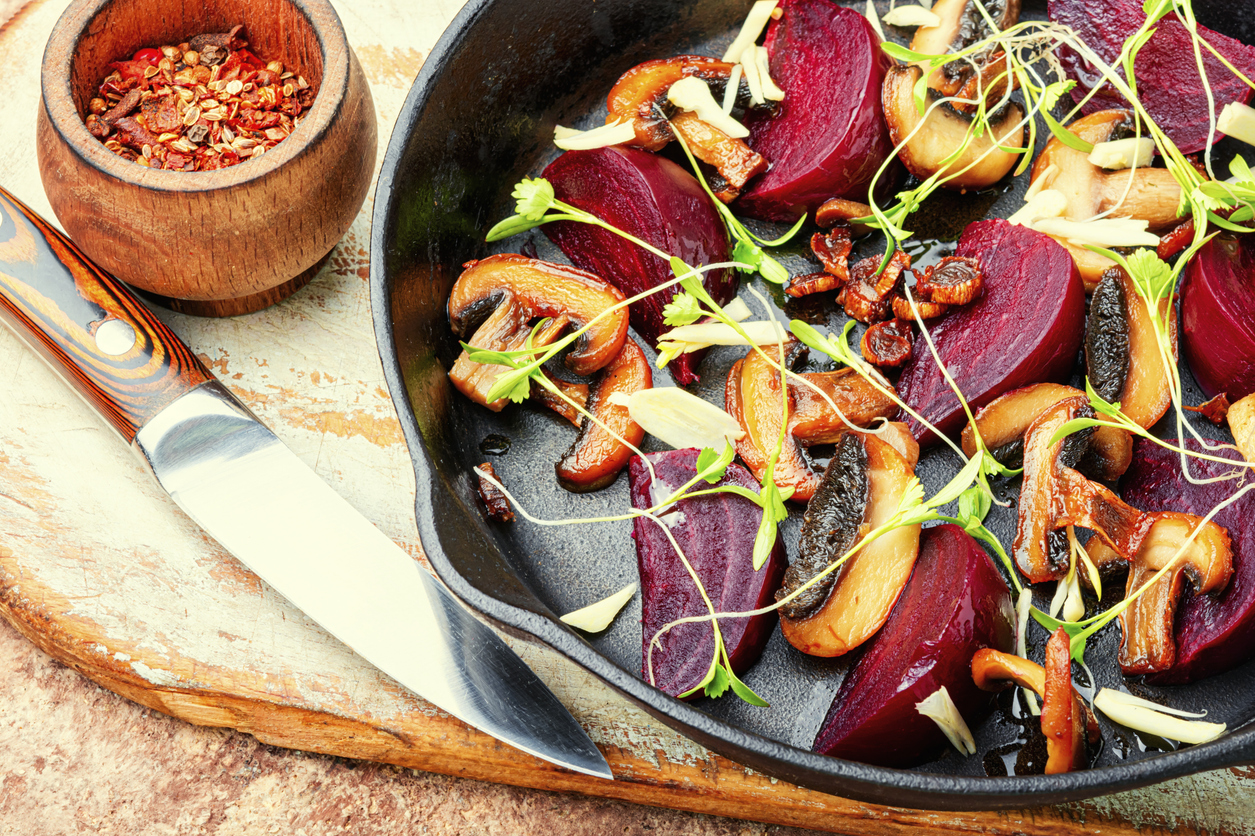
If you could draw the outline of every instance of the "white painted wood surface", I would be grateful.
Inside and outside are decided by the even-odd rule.
[[[273,736],[247,714],[204,697],[226,688],[251,705],[281,705],[370,723],[400,735],[444,734],[459,726],[364,664],[247,572],[197,529],[149,479],[127,448],[17,338],[0,328],[0,610],[29,629],[47,619],[47,649],[84,669],[109,671],[108,685],[132,697],[145,692],[156,707],[202,724],[231,726]],[[421,556],[412,514],[414,485],[410,461],[382,376],[370,321],[367,279],[370,199],[321,276],[286,302],[257,314],[226,320],[195,319],[163,311],[158,313],[245,402],[307,463],[396,542]],[[1022,814],[918,814],[844,802],[767,780],[715,756],[657,723],[569,664],[541,648],[513,643],[611,756],[622,783],[568,782],[523,757],[467,755],[468,763],[502,758],[515,766],[503,780],[603,794],[681,808],[716,811],[816,827],[863,821],[887,832],[908,825],[940,830],[981,828],[1011,832],[1056,832],[1066,823],[1110,831],[1163,827],[1255,834],[1255,776],[1225,770],[1083,804]],[[420,63],[461,4],[455,0],[342,0],[336,7],[370,81],[380,123],[381,150]],[[40,54],[65,0],[35,0],[0,30],[0,75],[10,83],[0,102],[0,184],[53,221],[40,184],[34,146]],[[452,772],[460,752],[493,747],[468,732],[454,739],[423,742],[443,754],[429,766]]]

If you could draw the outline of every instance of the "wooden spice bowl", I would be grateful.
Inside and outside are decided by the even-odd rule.
[[[224,317],[259,310],[284,298],[312,279],[357,215],[368,191],[376,155],[377,129],[372,97],[361,67],[348,43],[336,11],[324,0],[75,0],[56,23],[42,62],[42,104],[38,117],[38,163],[48,200],[66,232],[98,265],[177,311]],[[89,133],[84,121],[90,102],[114,61],[127,59],[144,47],[178,44],[200,33],[225,32],[241,23],[252,52],[267,61],[278,60],[318,89],[316,98],[293,133],[264,154],[221,170],[188,172],[150,169],[116,155]]]

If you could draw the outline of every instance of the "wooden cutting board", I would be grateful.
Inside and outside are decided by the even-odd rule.
[[[512,642],[589,731],[615,770],[614,783],[572,774],[504,746],[414,697],[355,657],[249,573],[180,513],[115,436],[10,333],[0,330],[0,614],[48,654],[124,697],[192,723],[238,729],[277,746],[376,761],[527,787],[580,792],[648,804],[838,832],[895,833],[920,828],[935,832],[1052,833],[1086,830],[1120,833],[1190,829],[1255,834],[1255,780],[1233,769],[1204,774],[1150,789],[1079,804],[1013,813],[940,814],[850,802],[770,779],[711,753],[660,725],[545,648]],[[414,487],[409,457],[383,381],[371,328],[367,279],[370,200],[316,282],[275,308],[232,320],[200,320],[162,311],[162,317],[236,393],[330,484],[418,559],[422,558],[412,516]],[[423,59],[461,4],[453,0],[342,0],[337,4],[350,39],[370,79],[384,142]],[[9,94],[0,98],[0,183],[52,221],[35,164],[34,125],[41,49],[67,0],[0,1],[0,15],[17,6],[18,14],[0,27],[0,76],[9,82]]]

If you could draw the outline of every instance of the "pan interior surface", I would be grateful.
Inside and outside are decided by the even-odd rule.
[[[893,770],[822,757],[808,751],[849,663],[797,654],[776,630],[761,660],[742,678],[772,706],[761,710],[730,697],[684,704],[648,686],[640,677],[640,596],[601,635],[578,635],[555,618],[638,580],[629,522],[542,528],[521,518],[507,526],[485,522],[471,468],[487,460],[527,511],[546,520],[586,518],[620,513],[628,504],[626,475],[595,494],[571,494],[559,487],[552,469],[574,438],[574,429],[552,414],[525,404],[493,414],[454,393],[445,375],[460,350],[445,313],[445,300],[464,262],[494,253],[529,250],[548,260],[566,261],[539,229],[493,245],[483,242],[486,230],[514,211],[510,192],[520,177],[537,174],[559,153],[552,143],[554,125],[589,128],[604,122],[606,93],[623,71],[645,60],[689,52],[719,56],[736,31],[750,3],[725,0],[554,0],[470,0],[428,59],[399,118],[385,159],[375,203],[371,261],[372,307],[385,372],[415,461],[418,527],[425,551],[441,577],[458,596],[509,630],[539,639],[583,666],[665,722],[718,753],[773,776],[826,792],[873,802],[933,809],[1015,808],[1087,797],[1247,760],[1255,750],[1255,731],[1238,728],[1255,716],[1255,664],[1189,686],[1157,688],[1123,680],[1114,661],[1119,628],[1108,629],[1089,643],[1097,682],[1186,709],[1203,710],[1232,730],[1214,743],[1180,749],[1103,722],[1104,743],[1093,769],[1061,776],[988,777],[1002,768],[1011,774],[1023,731],[1008,691],[991,719],[975,729],[978,755],[965,759],[952,752],[913,770]],[[982,194],[936,196],[913,218],[922,243],[912,255],[918,265],[951,253],[965,224],[984,217],[1006,217],[1022,205],[1027,177]],[[756,286],[787,313],[839,331],[845,315],[813,301],[794,302],[756,278]],[[723,385],[736,351],[722,351],[704,361],[694,393],[721,404]],[[955,458],[934,450],[923,458],[917,472],[930,494],[958,470]],[[995,509],[986,525],[1007,544],[1015,534],[1014,509]],[[778,256],[793,273],[811,272],[804,239]],[[782,532],[793,555],[801,515],[795,507]],[[1025,2],[1025,17],[1044,17],[1044,2]],[[1183,369],[1188,399],[1202,400],[1197,387]],[[658,371],[654,385],[673,385],[667,372]],[[997,489],[1013,500],[1016,483]]]

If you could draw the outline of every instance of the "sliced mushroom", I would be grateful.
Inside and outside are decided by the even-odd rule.
[[[553,320],[533,338],[533,346],[542,347],[555,341],[568,326],[580,328],[625,298],[619,290],[591,273],[514,254],[501,254],[468,263],[451,291],[447,309],[452,329],[473,347],[500,351],[522,349],[535,321],[544,317]],[[627,336],[628,312],[624,307],[602,318],[577,340],[565,359],[566,366],[577,375],[588,376],[605,366],[617,355]],[[508,370],[503,366],[475,363],[464,350],[449,373],[452,383],[468,398],[497,412],[507,403],[505,398],[488,403],[485,398],[498,377]]]
[[[585,417],[575,441],[555,467],[559,483],[569,491],[586,492],[598,490],[612,483],[633,453],[630,446],[639,446],[644,436],[644,430],[630,418],[628,407],[617,404],[612,396],[617,393],[625,396],[652,387],[652,371],[649,361],[634,339],[629,337],[624,342],[618,354],[602,371],[589,393],[586,410],[621,438],[616,438],[602,426]]]
[[[1007,468],[1021,468],[1024,458],[1024,436],[1029,427],[1042,413],[1065,399],[1083,397],[1084,393],[1072,387],[1060,384],[1042,383],[1016,389],[997,398],[975,413],[975,427],[993,457]],[[1076,468],[1084,474],[1103,481],[1115,481],[1124,474],[1132,460],[1132,436],[1128,431],[1107,427],[1095,428],[1087,450],[1077,463]],[[967,456],[976,455],[976,444],[972,425],[968,424],[961,433],[961,446]]]
[[[984,280],[979,261],[968,257],[946,256],[934,265],[930,265],[917,273],[916,294],[919,298],[929,302],[947,305],[964,305],[974,300],[982,292]]]
[[[1086,548],[1095,564],[1104,569],[1114,565],[1129,565],[1126,595],[1131,595],[1180,554],[1173,568],[1129,606],[1120,616],[1123,635],[1119,658],[1123,673],[1134,675],[1166,671],[1176,662],[1174,627],[1176,607],[1182,593],[1183,580],[1188,576],[1195,594],[1217,592],[1226,586],[1232,573],[1232,553],[1230,539],[1225,529],[1213,522],[1207,521],[1194,540],[1181,552],[1188,537],[1202,522],[1201,518],[1188,514],[1173,512],[1148,513],[1153,525],[1131,561],[1103,542],[1092,543]]]
[[[1043,700],[1042,729],[1047,739],[1048,758],[1046,772],[1050,774],[1067,770],[1061,768],[1066,764],[1070,768],[1084,766],[1084,762],[1077,763],[1077,753],[1084,753],[1084,744],[1096,745],[1101,738],[1096,719],[1071,685],[1070,674],[1050,677],[1044,667],[1024,658],[985,647],[975,654],[972,661],[972,675],[978,688],[988,691],[997,691],[1014,684],[1034,692]],[[1056,673],[1059,668],[1059,646],[1063,648],[1065,659],[1068,654],[1067,636],[1064,632],[1062,642],[1054,638]],[[1071,693],[1071,707],[1057,697],[1069,693],[1062,688],[1048,685],[1052,678],[1056,684],[1068,683]],[[1047,662],[1051,660],[1051,645],[1048,641]],[[1047,699],[1048,686],[1051,694]]]
[[[484,504],[486,516],[491,520],[498,522],[512,522],[515,517],[508,499],[493,481],[480,474],[477,478],[477,487],[479,495]],[[492,464],[486,462],[479,465],[479,470],[499,483],[499,479]]]
[[[1087,720],[1093,720],[1092,716],[1086,716],[1087,709],[1077,697],[1071,681],[1071,664],[1070,637],[1061,626],[1053,633],[1046,646],[1041,715],[1041,729],[1047,741],[1047,761],[1044,774],[1060,774],[1084,768],[1088,764],[1087,741]]]
[[[851,230],[848,224],[839,221],[828,233],[818,232],[813,235],[811,241],[811,249],[823,266],[825,272],[790,280],[785,293],[797,298],[814,293],[838,289],[844,286],[850,280],[850,270],[848,258],[853,246]]]
[[[1180,185],[1167,169],[1143,167],[1132,170],[1107,171],[1090,162],[1087,153],[1069,147],[1052,136],[1034,164],[1031,176],[1032,188],[1054,190],[1062,193],[1067,201],[1063,216],[1066,220],[1083,221],[1110,210],[1109,217],[1145,220],[1151,232],[1179,224],[1177,210],[1181,195]],[[1097,144],[1133,135],[1132,114],[1127,110],[1113,109],[1090,114],[1070,124],[1067,129],[1088,143]],[[1055,237],[1071,253],[1088,291],[1092,293],[1107,269],[1114,266],[1112,261],[1085,248]]]
[[[1116,266],[1106,271],[1093,293],[1087,324],[1085,344],[1087,376],[1096,393],[1109,402],[1119,403],[1124,414],[1144,428],[1149,428],[1163,416],[1171,405],[1171,392],[1168,374],[1160,355],[1156,335],[1145,300],[1138,294],[1132,280],[1122,268]],[[1174,363],[1177,355],[1177,330],[1176,311],[1170,298],[1159,302],[1161,313],[1168,313],[1170,350]]]
[[[891,417],[897,410],[897,405],[850,368],[835,371],[803,374],[805,379],[825,394],[820,394],[806,385],[790,382],[788,428],[774,474],[776,485],[794,488],[793,500],[808,502],[818,487],[821,478],[811,467],[801,445],[836,443],[850,428],[827,402],[830,398],[850,424],[857,427],[867,427],[878,419]],[[775,449],[781,426],[781,383],[777,366],[752,349],[744,359],[734,364],[729,374],[725,392],[725,408],[739,423],[746,434],[736,443],[738,454],[758,480],[763,478],[771,450]],[[785,346],[786,365],[792,365],[804,349],[791,339]],[[776,347],[763,348],[768,357],[779,357]]]
[[[536,382],[532,383],[530,398],[551,410],[578,428],[582,426],[584,418],[579,410],[587,407],[590,388],[587,383],[575,383],[557,378],[545,372],[541,372],[567,397],[561,397]]]
[[[843,438],[804,517],[798,558],[789,568],[777,600],[783,599],[853,548],[870,531],[885,523],[895,512],[913,474],[913,468],[892,445],[872,434],[850,433]],[[897,528],[867,543],[834,573],[780,610],[782,635],[795,647],[806,654],[828,657],[839,656],[861,645],[881,627],[909,578],[918,554],[920,525]]]
[[[667,93],[672,85],[683,78],[696,77],[708,83],[717,99],[722,96],[735,64],[699,55],[682,55],[671,58],[647,61],[632,68],[622,75],[609,93],[607,123],[618,120],[631,121],[636,133],[634,145],[648,151],[658,151],[674,138],[667,117],[699,159],[715,167],[724,182],[716,191],[724,202],[734,199],[749,179],[767,169],[769,163],[740,140],[702,121],[694,113],[676,113],[676,108],[667,101]],[[775,101],[756,106],[752,103],[748,83],[741,77],[736,96],[736,104],[742,107],[776,107]]]
[[[972,138],[958,160],[946,161],[966,143],[976,106],[950,101],[931,109],[923,126],[915,130],[925,118],[917,108],[913,90],[923,71],[915,65],[893,67],[887,74],[882,91],[882,103],[893,143],[900,146],[899,157],[914,176],[924,180],[940,171],[950,178],[943,185],[957,191],[986,188],[1004,177],[1020,157],[1012,150],[1025,148],[1024,110],[1016,103],[1000,104],[1012,80],[1004,52],[987,51],[955,60],[937,69],[928,81],[930,103],[943,98],[957,97],[999,108],[991,119],[992,129]],[[982,5],[970,0],[939,0],[931,10],[940,18],[938,25],[918,28],[911,49],[930,56],[959,52],[993,34],[990,21],[1001,31],[1019,21],[1020,0],[987,0]]]
[[[1033,583],[1066,577],[1070,564],[1066,541],[1061,530],[1071,525],[1089,528],[1122,555],[1135,554],[1150,527],[1146,515],[1126,504],[1110,490],[1089,480],[1073,469],[1088,447],[1089,434],[1083,430],[1051,444],[1051,439],[1061,426],[1076,417],[1092,417],[1093,413],[1084,395],[1064,399],[1045,410],[1029,427],[1024,436],[1023,475],[1013,556],[1020,571]]]

